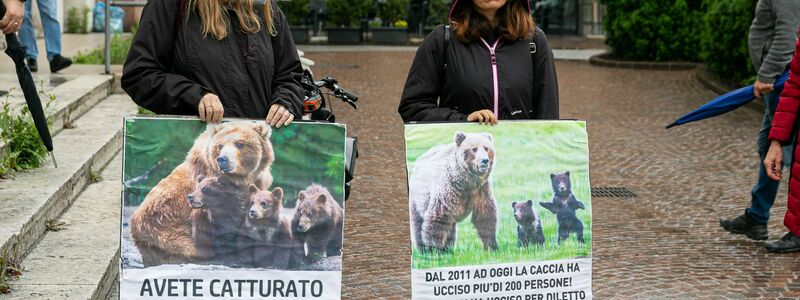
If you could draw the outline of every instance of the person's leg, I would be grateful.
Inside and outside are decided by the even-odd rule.
[[[781,253],[796,252],[800,251],[800,200],[796,197],[791,196],[791,190],[790,192],[790,196],[788,200],[788,208],[784,218],[784,225],[790,230],[781,239],[767,243],[765,246],[769,251]]]
[[[759,162],[759,175],[758,180],[751,192],[751,206],[746,211],[747,215],[755,222],[759,224],[767,224],[770,216],[770,210],[773,205],[779,186],[780,181],[774,181],[767,176],[765,167]],[[764,98],[766,109],[761,129],[759,133],[758,146],[758,153],[762,162],[765,157],[770,144],[768,137],[772,121],[779,97],[780,91],[767,94]],[[785,168],[790,166],[791,158],[791,146],[783,147],[784,156],[783,159]]]
[[[759,173],[757,182],[751,191],[751,204],[749,208],[745,210],[745,213],[733,219],[720,219],[720,226],[731,233],[746,234],[749,238],[757,240],[763,240],[768,238],[767,224],[770,214],[770,210],[776,197],[780,182],[771,180],[766,174],[766,170],[762,163],[768,150],[769,144],[768,136],[771,128],[772,119],[777,106],[780,91],[776,91],[765,96],[765,111],[757,142],[757,151],[759,155]],[[785,165],[788,166],[791,159],[791,147],[784,147],[785,161]],[[787,156],[787,149],[789,153]]]
[[[44,35],[48,61],[51,61],[55,56],[61,54],[61,34],[60,25],[57,18],[57,0],[38,0],[37,2],[40,13]]]
[[[36,37],[32,20],[32,8],[33,0],[29,1],[25,1],[24,5],[25,9],[23,21],[18,34],[20,40],[26,48],[26,58],[31,59],[35,59],[38,55],[38,49],[36,43]]]

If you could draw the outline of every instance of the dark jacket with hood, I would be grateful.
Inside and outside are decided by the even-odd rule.
[[[497,76],[498,119],[559,119],[558,88],[553,55],[544,33],[538,27],[533,38],[539,54],[535,56],[539,61],[534,65],[539,66],[535,71],[528,39],[508,41],[500,37],[495,52],[496,69],[492,65],[492,57],[489,48],[498,39],[491,39],[492,34],[485,35],[486,45],[480,40],[466,44],[461,42],[451,33],[447,53],[443,53],[445,26],[439,26],[425,38],[417,52],[409,73],[398,110],[405,122],[418,121],[465,121],[470,113],[485,109],[494,110],[495,97],[494,76]],[[446,54],[447,68],[444,68]]]
[[[273,20],[278,35],[271,36],[266,25],[262,24],[262,29],[255,33],[245,33],[241,30],[236,12],[228,8],[228,36],[219,41],[210,34],[204,37],[199,16],[188,8],[180,9],[182,0],[150,0],[144,8],[138,31],[133,40],[122,74],[121,85],[137,104],[158,114],[197,115],[199,102],[206,93],[213,93],[219,97],[224,108],[224,116],[257,119],[265,119],[271,104],[281,104],[299,119],[302,112],[301,64],[284,15],[273,1]],[[256,3],[254,10],[263,19],[262,7]]]

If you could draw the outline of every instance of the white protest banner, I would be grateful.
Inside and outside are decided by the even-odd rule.
[[[412,248],[412,294],[414,299],[580,300],[592,298],[591,279],[591,206],[588,141],[585,122],[577,121],[504,121],[495,126],[461,123],[407,124],[405,130],[409,188],[409,205]]]
[[[263,121],[238,120],[207,125],[194,118],[164,117],[129,117],[125,119],[120,279],[120,299],[339,299],[341,295],[341,280],[344,210],[345,127],[339,124],[299,123],[279,129],[271,128]]]

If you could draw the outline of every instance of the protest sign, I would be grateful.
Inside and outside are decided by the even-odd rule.
[[[588,141],[585,123],[578,121],[506,121],[494,126],[458,123],[408,124],[405,128],[409,189],[409,205],[412,248],[412,293],[414,299],[484,299],[559,300],[591,298],[591,261],[592,229]]]
[[[161,117],[127,117],[124,126],[124,159],[120,278],[120,299],[339,299],[341,294],[341,275],[344,211],[345,127],[339,124],[297,123],[279,129],[271,128],[263,121],[236,120],[215,125],[206,125],[195,118]]]

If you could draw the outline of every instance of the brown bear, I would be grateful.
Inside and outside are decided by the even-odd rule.
[[[256,185],[250,185],[249,190],[250,205],[247,216],[238,245],[240,261],[246,266],[266,268],[283,269],[296,268],[301,265],[304,251],[301,243],[293,238],[289,222],[281,217],[283,194],[282,187],[275,188],[272,192],[260,190]]]
[[[533,200],[529,200],[526,202],[512,202],[512,208],[514,213],[514,217],[518,224],[517,230],[518,234],[518,247],[522,248],[527,247],[531,244],[543,245],[545,240],[541,223],[541,219],[533,208]]]
[[[265,122],[249,121],[238,121],[217,125],[211,125],[196,139],[185,160],[155,186],[148,194],[142,204],[132,216],[130,222],[131,235],[142,256],[145,267],[173,263],[184,263],[194,261],[197,257],[197,250],[191,234],[191,226],[190,214],[192,209],[186,202],[186,197],[195,190],[197,176],[216,176],[224,174],[238,187],[245,191],[250,184],[255,184],[260,188],[268,188],[272,183],[270,167],[274,160],[273,148],[269,140],[271,129]]]
[[[191,212],[192,234],[196,248],[196,262],[205,259],[210,263],[232,266],[238,265],[237,241],[249,207],[249,194],[244,190],[240,189],[225,175],[205,178],[199,175],[197,187],[194,192],[188,195],[187,199],[191,207],[196,209]]]
[[[296,211],[292,221],[293,236],[302,243],[307,250],[306,262],[316,262],[324,255],[329,257],[341,255],[343,227],[343,209],[326,188],[317,184],[313,184],[304,190],[299,192],[296,207]]]
[[[453,143],[436,146],[426,152],[416,160],[409,182],[410,218],[415,242],[419,251],[450,251],[456,241],[456,224],[471,215],[472,222],[485,249],[496,250],[497,210],[492,190],[491,175],[495,158],[495,151],[491,135],[487,133],[469,133],[456,132]]]
[[[556,215],[558,226],[558,244],[569,237],[570,233],[575,232],[577,241],[581,243],[585,243],[583,236],[583,224],[578,217],[576,213],[577,209],[585,209],[584,204],[575,197],[571,188],[570,172],[558,174],[550,174],[553,196],[551,202],[540,202],[540,205]]]

